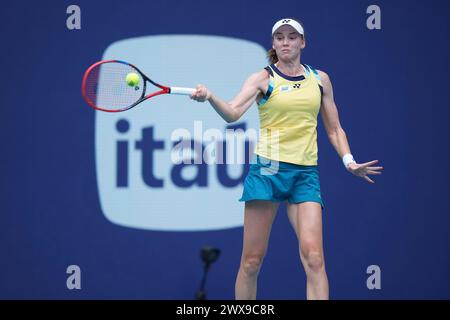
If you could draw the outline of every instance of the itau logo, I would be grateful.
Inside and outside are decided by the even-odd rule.
[[[248,154],[252,154],[256,140],[255,134],[242,134],[248,132],[258,132],[257,106],[253,105],[237,123],[227,124],[208,103],[198,103],[185,96],[164,95],[149,100],[126,112],[114,114],[97,111],[95,123],[96,168],[101,208],[107,219],[113,223],[126,227],[154,230],[175,231],[191,231],[225,229],[243,225],[243,203],[237,202],[242,192],[242,185],[248,169]],[[264,48],[255,43],[244,40],[215,36],[185,35],[144,36],[112,43],[104,53],[103,59],[117,59],[133,63],[152,79],[164,85],[183,87],[194,87],[199,83],[205,84],[217,95],[227,101],[232,99],[250,74],[262,69],[266,64]]]

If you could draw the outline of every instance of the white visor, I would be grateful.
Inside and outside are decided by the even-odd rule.
[[[282,19],[275,23],[272,29],[272,36],[273,36],[277,29],[284,25],[289,25],[293,27],[300,35],[304,35],[304,31],[301,25],[296,21],[291,19],[285,18],[286,19]]]

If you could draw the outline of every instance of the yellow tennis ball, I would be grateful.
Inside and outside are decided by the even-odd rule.
[[[133,73],[128,73],[126,77],[126,81],[129,86],[134,87],[138,85],[139,83],[139,75],[137,73],[131,72]]]

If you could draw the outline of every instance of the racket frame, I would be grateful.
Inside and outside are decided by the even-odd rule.
[[[171,93],[171,88],[160,84],[152,80],[148,77],[138,68],[132,64],[121,60],[102,60],[95,63],[88,68],[85,73],[82,80],[82,87],[81,89],[83,98],[88,104],[88,105],[96,110],[113,113],[126,111],[134,107],[144,101],[155,96],[166,94],[177,94],[188,95],[193,93],[196,89],[188,88],[174,87]],[[143,79],[144,85],[142,94],[140,98],[135,102],[129,106],[117,110],[107,109],[97,106],[87,97],[86,90],[86,83],[88,76],[93,69],[102,64],[106,64],[107,63],[119,63],[124,64],[130,66],[136,70],[140,75]],[[147,81],[157,87],[161,89],[145,96],[147,87]]]

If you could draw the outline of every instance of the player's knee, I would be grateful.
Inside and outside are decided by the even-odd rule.
[[[307,269],[312,271],[313,272],[321,271],[324,266],[324,260],[322,252],[321,252],[317,250],[305,250],[304,254],[304,261],[305,259]]]
[[[263,256],[261,255],[256,255],[258,256],[252,255],[254,256],[249,256],[243,259],[241,268],[244,273],[249,276],[252,276],[258,273],[261,267]]]

